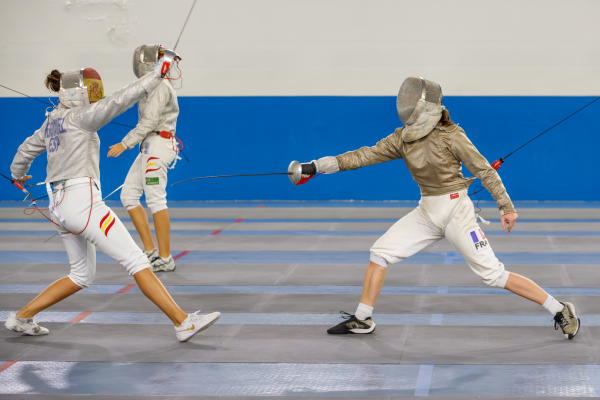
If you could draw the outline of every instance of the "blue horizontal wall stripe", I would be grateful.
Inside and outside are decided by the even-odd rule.
[[[191,177],[225,174],[284,172],[292,159],[307,161],[327,155],[335,155],[364,146],[370,146],[391,133],[401,124],[397,116],[394,96],[287,97],[181,97],[177,132],[184,142],[189,163],[183,159],[169,175],[170,182]],[[499,171],[512,200],[562,200],[597,201],[600,197],[600,186],[590,183],[590,166],[600,145],[600,135],[595,134],[598,106],[592,105],[509,158]],[[169,200],[315,200],[338,199],[381,200],[417,200],[420,191],[401,160],[353,171],[319,177],[305,185],[294,187],[285,176],[219,179],[188,182],[169,188]],[[448,96],[443,100],[454,120],[460,124],[483,155],[492,161],[507,154],[528,140],[590,101],[589,97],[500,97]],[[0,150],[0,170],[7,172],[18,145],[43,124],[45,106],[26,98],[0,98],[0,108],[11,117],[4,122],[5,135]],[[99,131],[101,142],[101,179],[105,192],[119,187],[138,150],[129,150],[116,159],[107,159],[108,146],[121,141],[130,129],[115,125],[108,125]],[[45,178],[45,158],[42,154],[30,170],[37,182]],[[135,106],[114,121],[134,126],[138,120]],[[7,188],[0,192],[1,200],[22,200],[21,192]],[[564,140],[565,136],[572,137],[575,131],[580,140]],[[483,191],[483,200],[491,200],[489,194]],[[35,193],[43,194],[43,189],[36,188]],[[569,182],[566,187],[555,182]]]

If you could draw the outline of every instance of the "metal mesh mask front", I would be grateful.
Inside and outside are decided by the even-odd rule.
[[[421,98],[424,87],[421,79],[416,77],[408,77],[403,83],[400,88],[397,98],[397,108],[400,119],[404,124],[407,124],[416,107],[418,102]]]
[[[420,100],[435,104],[440,104],[442,97],[442,91],[440,85],[435,82],[421,78],[415,77],[408,77],[401,85],[397,98],[397,109],[400,120],[406,125],[410,125],[415,122],[419,110],[417,109]]]
[[[428,80],[424,79],[426,87],[425,101],[436,104],[440,103],[442,99],[442,93],[441,86],[435,82]]]
[[[67,71],[61,73],[61,88],[65,89],[82,88],[83,86],[83,69],[79,70],[75,70]]]
[[[102,99],[104,96],[103,86],[101,78],[97,71],[91,68],[83,68],[85,69],[66,71],[61,73],[61,89],[66,90],[71,92],[76,89],[86,89],[89,103],[93,103]]]
[[[146,74],[154,69],[157,63],[160,58],[160,54],[162,49],[162,45],[147,44],[149,45],[142,45],[138,46],[134,52],[133,63],[133,68],[135,75],[139,78]]]

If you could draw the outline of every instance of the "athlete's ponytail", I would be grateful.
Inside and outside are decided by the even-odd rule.
[[[446,127],[454,125],[454,123],[450,118],[449,111],[446,109],[445,108],[442,112],[442,116],[438,124],[442,126],[442,127]]]
[[[60,71],[56,70],[52,70],[50,74],[48,74],[45,80],[45,86],[49,89],[55,92],[58,92],[60,88],[60,83],[61,75]]]

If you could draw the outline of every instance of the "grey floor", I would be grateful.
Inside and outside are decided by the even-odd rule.
[[[358,303],[370,245],[394,222],[412,209],[406,205],[373,203],[324,204],[250,204],[188,203],[171,207],[173,255],[179,256],[176,272],[157,274],[186,312],[220,310],[224,317],[216,324],[187,343],[178,343],[168,319],[134,286],[135,281],[119,266],[101,254],[93,287],[56,304],[38,317],[52,333],[43,337],[21,336],[5,330],[0,330],[0,399],[75,399],[209,398],[366,397],[385,399],[424,396],[439,398],[567,398],[600,396],[600,207],[594,204],[518,204],[520,219],[513,234],[501,232],[497,210],[486,206],[481,214],[493,223],[482,227],[507,270],[527,276],[561,300],[574,303],[584,325],[575,340],[567,341],[554,328],[552,318],[542,307],[501,290],[486,288],[445,239],[388,270],[386,285],[375,309],[376,331],[370,335],[327,336],[326,329],[341,321],[339,311],[354,312]],[[50,225],[37,217],[26,217],[12,204],[0,206],[0,318],[26,305],[44,286],[69,273],[63,246]],[[137,241],[141,243],[123,209],[114,207]]]

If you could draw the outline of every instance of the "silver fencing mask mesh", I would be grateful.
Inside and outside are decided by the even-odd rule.
[[[134,52],[133,61],[133,68],[135,75],[139,78],[152,71],[156,67],[157,63],[160,58],[162,54],[163,47],[160,45],[146,44],[148,45],[141,45],[136,48]]]
[[[73,70],[69,71],[61,72],[61,88],[65,89],[80,88],[84,86],[83,81],[83,69],[79,70]]]
[[[97,71],[92,68],[82,68],[84,69],[61,72],[61,87],[59,91],[59,101],[64,105],[69,108],[84,106],[101,100],[104,96],[103,84],[100,76]]]
[[[415,77],[408,77],[401,85],[397,98],[397,109],[400,120],[406,125],[412,125],[418,119],[421,109],[420,101],[436,104],[440,104],[443,96],[441,86],[435,82],[421,78]]]

